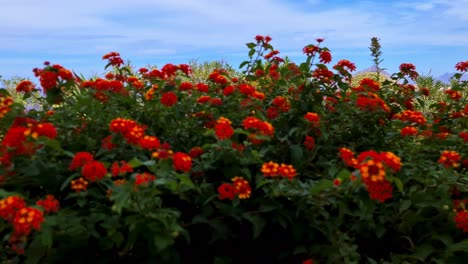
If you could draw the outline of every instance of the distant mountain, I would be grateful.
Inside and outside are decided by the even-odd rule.
[[[439,80],[444,83],[449,84],[450,82],[450,78],[456,73],[452,72],[454,73],[448,73],[448,72],[436,78],[436,80]],[[461,79],[461,80],[466,81],[468,81],[468,75],[463,75]]]
[[[361,74],[362,73],[373,72],[377,72],[377,68],[374,64],[374,66],[369,67],[363,70],[356,72],[355,75]],[[384,71],[382,71],[381,74],[386,77],[390,77],[390,74],[388,72]]]

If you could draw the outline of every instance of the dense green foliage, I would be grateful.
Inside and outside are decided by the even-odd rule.
[[[381,84],[365,77],[357,84],[351,84],[354,63],[344,60],[330,67],[331,53],[318,42],[304,47],[305,63],[297,64],[283,60],[274,49],[268,37],[257,36],[256,41],[247,44],[249,59],[240,65],[240,75],[220,64],[194,64],[194,77],[188,65],[166,65],[159,69],[133,69],[124,65],[118,53],[105,54],[109,73],[104,77],[85,81],[59,65],[46,65],[37,72],[45,98],[39,98],[41,109],[25,112],[23,104],[9,101],[10,91],[3,90],[0,98],[7,111],[1,118],[1,132],[6,135],[1,142],[0,173],[3,181],[0,193],[0,229],[3,249],[0,258],[9,263],[294,263],[312,260],[316,263],[466,263],[468,259],[468,215],[465,206],[468,189],[468,104],[467,83],[455,82],[449,93],[444,93],[443,102],[427,105],[425,90],[407,84],[407,78],[415,76],[414,66],[407,64]],[[462,74],[468,70],[468,62],[466,67],[459,67]]]

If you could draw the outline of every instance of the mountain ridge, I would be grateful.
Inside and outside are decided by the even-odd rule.
[[[457,72],[447,72],[437,77],[433,76],[436,81],[441,81],[441,82],[446,84],[450,84],[450,78]],[[371,66],[364,69],[355,73],[354,75],[371,72],[377,72],[377,68],[374,64],[374,66]],[[392,75],[385,71],[382,71],[381,74],[386,77],[390,77]],[[463,81],[468,81],[468,75],[463,75],[461,79]]]

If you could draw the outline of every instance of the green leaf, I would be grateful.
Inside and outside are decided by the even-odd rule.
[[[143,165],[143,162],[139,160],[139,159],[135,157],[136,158],[131,159],[127,164],[133,168],[139,167]]]
[[[315,195],[325,190],[333,187],[333,181],[327,179],[323,179],[316,182],[315,183],[309,190],[309,192],[311,195]]]
[[[53,242],[51,229],[49,228],[43,228],[39,234],[40,235],[38,235],[41,240],[42,245],[48,248],[49,248],[52,246]]]
[[[276,210],[278,207],[278,205],[273,203],[269,204],[268,201],[263,202],[260,206],[259,209],[260,212],[268,212]]]
[[[0,198],[7,198],[5,197],[16,195],[16,193],[6,191],[6,190],[0,188]]]
[[[192,219],[192,223],[194,224],[201,223],[207,223],[210,221],[205,217],[207,216],[201,215],[197,215]]]
[[[159,234],[154,237],[154,245],[158,252],[162,251],[173,244],[174,242],[174,238],[171,236],[167,234]]]
[[[177,178],[179,179],[182,186],[186,186],[190,188],[191,189],[195,188],[195,186],[189,175],[185,174],[177,174]]]
[[[433,251],[434,253],[434,249],[431,245],[427,244],[424,244],[424,245],[417,247],[416,252],[410,256],[424,262]]]
[[[248,180],[250,181],[252,177],[251,178],[251,173],[249,169],[245,167],[244,167],[240,169],[240,171],[247,179]]]
[[[300,127],[294,127],[290,129],[288,133],[288,136],[291,137],[293,136],[296,131],[300,129]]]
[[[457,73],[455,74],[450,78],[453,79],[459,80],[463,74],[461,73]]]
[[[142,165],[149,167],[155,165],[156,161],[154,160],[148,160],[144,162],[142,162]]]
[[[251,213],[245,213],[244,212],[243,217],[249,221],[253,224],[253,237],[254,239],[258,237],[264,228],[266,224],[266,221],[261,217],[257,214]]]
[[[258,189],[267,184],[271,183],[272,182],[268,179],[263,179],[256,185],[256,189]]]
[[[432,239],[435,240],[442,242],[445,246],[451,245],[453,243],[453,239],[450,235],[436,234],[434,235],[432,235]]]
[[[339,178],[341,180],[348,179],[350,177],[351,173],[351,172],[346,169],[342,169],[341,172],[340,170],[336,176],[336,178]]]
[[[297,166],[303,162],[303,150],[301,146],[296,144],[297,145],[291,145],[290,147],[292,164],[295,166]]]
[[[230,257],[224,256],[222,257],[216,256],[213,263],[216,264],[230,264],[232,263],[232,259]]]
[[[404,200],[401,205],[400,208],[400,213],[407,210],[411,205],[411,201],[409,200]]]
[[[246,65],[250,63],[247,61],[245,61],[241,63],[239,67],[240,69],[244,67]]]
[[[460,252],[458,251],[468,252],[468,239],[465,239],[455,244],[448,246],[446,250],[450,252]]]
[[[250,49],[252,49],[256,47],[258,45],[256,43],[250,42],[251,43],[246,43],[246,46]]]
[[[247,136],[251,134],[251,133],[245,130],[240,128],[236,128],[235,130],[234,128],[234,132],[237,134],[240,134],[247,135]]]
[[[377,238],[380,238],[385,234],[386,230],[385,226],[381,224],[377,224],[379,225],[376,225],[376,234]]]
[[[417,98],[417,100],[422,108],[426,107],[425,106],[425,102],[419,98]]]
[[[252,58],[256,51],[255,49],[251,49],[248,54],[249,57]]]
[[[44,142],[41,142],[46,144],[44,145],[46,145],[57,151],[62,151],[62,149],[60,145],[59,141],[55,140],[51,140],[51,139],[44,138],[44,140],[40,140]]]
[[[60,188],[60,191],[62,191],[69,186],[70,186],[71,181],[75,178],[76,178],[76,175],[74,174],[70,176],[62,183],[62,184]]]
[[[400,192],[404,193],[403,183],[402,182],[399,178],[393,177],[392,180],[392,182],[394,182],[397,188]]]

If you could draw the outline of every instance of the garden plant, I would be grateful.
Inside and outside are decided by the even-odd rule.
[[[134,69],[125,64],[119,53],[113,51],[102,58],[107,62],[105,76],[86,79],[60,65],[46,62],[42,68],[33,69],[40,85],[27,80],[20,82],[16,88],[25,101],[36,91],[43,92],[38,109],[26,109],[24,105],[14,101],[7,90],[0,90],[0,188],[0,259],[6,263],[367,263],[468,263],[468,84],[459,80],[468,70],[468,60],[457,63],[452,88],[442,92],[441,100],[428,105],[431,89],[408,84],[419,77],[414,64],[402,63],[398,72],[379,82],[365,77],[356,85],[351,85],[355,64],[345,59],[332,65],[332,52],[323,46],[323,38],[303,48],[304,62],[299,64],[284,60],[273,46],[270,36],[256,36],[253,42],[247,43],[248,59],[239,66],[241,74],[234,76],[224,68],[214,69],[205,80],[192,80],[190,67],[186,64]]]

